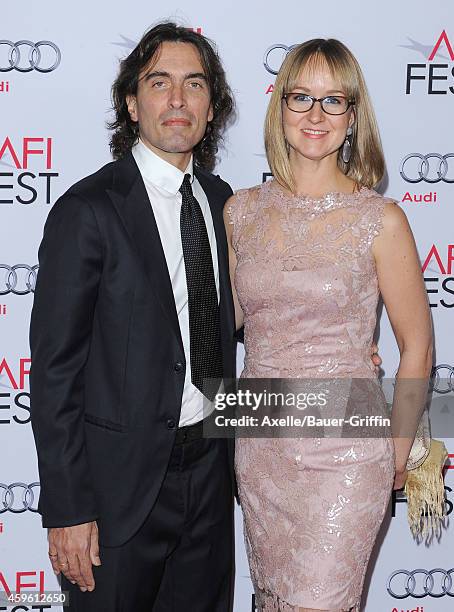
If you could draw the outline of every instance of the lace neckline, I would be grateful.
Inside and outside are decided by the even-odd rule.
[[[316,210],[324,210],[355,202],[360,198],[369,197],[374,194],[373,190],[363,186],[354,192],[348,193],[337,191],[331,191],[318,198],[306,195],[298,195],[286,193],[283,188],[275,178],[261,185],[267,192],[277,196],[282,203],[290,203],[295,207],[303,207],[308,206]]]

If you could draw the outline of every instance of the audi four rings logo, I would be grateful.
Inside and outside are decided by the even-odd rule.
[[[450,392],[454,391],[454,367],[447,364],[439,364],[433,368],[431,378],[431,389],[435,392],[441,394],[446,394]]]
[[[291,50],[297,46],[297,44],[289,46],[282,44],[274,44],[268,48],[265,52],[263,62],[265,68],[270,74],[277,75],[282,62],[284,58]]]
[[[22,513],[28,510],[32,512],[37,512],[37,504],[35,503],[37,499],[36,489],[41,486],[39,482],[34,482],[27,484],[19,482],[16,482],[8,485],[0,483],[0,497],[1,501],[0,506],[0,514],[9,511],[13,513]]]
[[[11,266],[4,264],[0,264],[0,271],[5,270],[4,274],[0,273],[0,295],[5,295],[11,293],[18,295],[25,295],[34,292],[37,278],[38,265],[30,266],[26,264],[18,264]]]
[[[447,162],[454,157],[454,153],[450,153],[443,155],[436,153],[429,153],[425,155],[418,153],[410,153],[403,160],[400,167],[400,174],[403,179],[410,183],[418,183],[422,181],[429,183],[437,183],[442,181],[446,183],[454,183],[454,162]],[[409,162],[413,159],[418,162]]]
[[[35,43],[28,40],[22,40],[15,42],[4,40],[0,40],[0,72],[8,72],[14,70],[21,72],[30,72],[34,70],[43,73],[53,72],[59,66],[61,59],[61,52],[57,45],[51,41],[43,40]],[[42,50],[46,48],[46,61],[44,61]],[[48,50],[52,56],[47,60]]]
[[[446,394],[454,391],[454,367],[448,364],[438,364],[432,368],[430,380],[430,390],[439,394]],[[397,373],[396,371],[394,375],[394,380],[396,379]]]
[[[403,599],[411,596],[415,598],[423,598],[427,596],[438,598],[446,596],[454,597],[453,584],[453,578],[454,568],[447,570],[436,568],[429,571],[422,569],[417,569],[410,571],[400,569],[392,573],[388,580],[387,590],[390,595],[397,599]],[[418,574],[422,577],[417,579]]]

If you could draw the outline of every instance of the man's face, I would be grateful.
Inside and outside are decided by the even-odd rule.
[[[176,42],[163,42],[158,51],[141,73],[136,96],[128,96],[127,103],[131,119],[139,123],[139,133],[143,143],[160,156],[176,166],[186,165],[193,149],[201,140],[205,134],[207,123],[213,119],[211,96],[197,48],[190,43]]]

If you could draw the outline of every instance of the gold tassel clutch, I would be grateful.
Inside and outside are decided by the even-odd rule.
[[[428,543],[432,538],[440,535],[445,514],[443,468],[448,456],[446,448],[442,441],[431,439],[427,442],[427,438],[421,443],[421,435],[416,435],[415,452],[418,447],[418,457],[420,453],[420,445],[429,446],[423,460],[413,461],[413,464],[417,463],[419,467],[412,467],[412,452],[407,463],[408,475],[404,489],[406,494],[408,505],[408,520],[412,534],[418,541],[425,539]],[[419,428],[417,433],[421,434]]]

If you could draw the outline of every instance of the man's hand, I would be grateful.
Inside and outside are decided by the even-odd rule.
[[[378,353],[378,345],[375,343],[373,343],[371,349],[371,358],[375,368],[375,373],[378,375],[382,361],[381,357]]]
[[[93,522],[60,528],[50,528],[48,533],[49,549],[49,557],[55,574],[63,573],[69,581],[79,586],[82,591],[93,591],[95,587],[95,582],[92,570],[92,564],[98,566],[102,564],[99,556],[98,533],[97,522]]]

